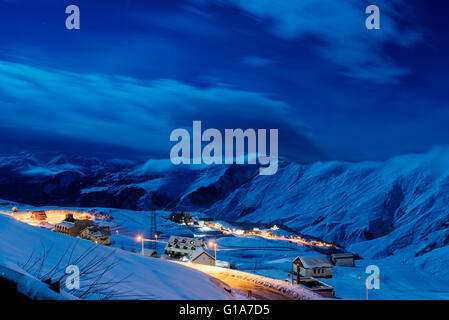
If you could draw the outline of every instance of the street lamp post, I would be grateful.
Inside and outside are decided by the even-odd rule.
[[[217,249],[217,243],[216,243],[212,241],[211,240],[208,244],[209,246],[213,246],[214,248],[214,253],[215,263],[215,267],[217,264],[217,257],[216,253]]]
[[[155,239],[154,240],[152,239],[145,239],[142,235],[138,235],[136,239],[138,240],[136,241],[141,241],[141,254],[143,257],[144,253],[144,243],[145,241],[152,242],[156,242],[154,243],[160,242],[158,239],[158,235],[156,234],[154,235]],[[160,241],[162,242],[164,241]],[[156,248],[157,250],[157,247]]]
[[[369,300],[368,287],[368,279],[366,279],[364,283],[365,284],[366,294],[366,300]],[[359,276],[358,279],[361,279],[359,280],[363,279],[363,278]]]
[[[137,238],[138,241],[141,241],[141,254],[143,257],[144,253],[144,241],[143,236],[140,236],[140,234]]]

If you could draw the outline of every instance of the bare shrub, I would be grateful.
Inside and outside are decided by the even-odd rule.
[[[131,293],[132,290],[120,290],[119,285],[125,283],[132,273],[125,276],[117,280],[113,279],[111,271],[117,266],[118,260],[114,258],[117,249],[111,250],[107,250],[106,253],[99,253],[99,244],[93,244],[76,255],[75,254],[79,239],[74,244],[66,249],[63,254],[59,256],[57,262],[45,268],[49,264],[48,259],[53,248],[53,246],[48,249],[41,241],[42,250],[38,255],[34,249],[27,260],[20,265],[25,271],[44,282],[65,284],[65,281],[70,274],[66,274],[66,267],[70,265],[74,265],[78,267],[80,271],[80,279],[83,285],[78,289],[73,289],[67,292],[81,299],[98,299],[102,300],[135,298],[133,299],[145,299],[145,296],[139,296]]]

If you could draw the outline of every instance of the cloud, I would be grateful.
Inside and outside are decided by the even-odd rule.
[[[276,63],[276,62],[270,59],[265,58],[261,57],[254,56],[244,57],[243,62],[245,64],[254,67],[262,67],[272,65]]]
[[[409,70],[398,65],[388,57],[384,50],[384,45],[393,44],[404,47],[409,47],[422,41],[420,31],[402,28],[400,24],[410,18],[401,16],[401,11],[407,6],[403,0],[386,1],[380,0],[376,2],[381,11],[381,30],[367,30],[365,26],[365,9],[368,3],[358,0],[306,0],[296,1],[248,0],[212,0],[211,2],[218,2],[222,4],[231,4],[250,14],[256,19],[265,22],[271,32],[279,37],[290,40],[300,40],[309,41],[310,44],[319,55],[341,67],[343,73],[349,77],[387,84],[396,82],[398,78],[408,73]]]
[[[180,81],[168,79],[145,81],[127,77],[77,73],[58,70],[49,70],[22,64],[0,61],[0,110],[2,114],[0,121],[0,127],[21,128],[67,136],[90,141],[112,144],[168,155],[172,144],[169,140],[170,132],[178,127],[191,128],[193,120],[201,120],[205,128],[256,128],[281,128],[284,140],[290,150],[295,147],[295,153],[300,154],[302,150],[308,157],[319,157],[319,152],[301,134],[306,130],[300,119],[287,103],[271,98],[266,94],[215,86],[199,88]]]

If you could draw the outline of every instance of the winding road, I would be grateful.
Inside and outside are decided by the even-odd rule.
[[[224,268],[188,263],[181,263],[187,266],[214,277],[220,280],[232,288],[246,294],[251,293],[248,295],[258,300],[300,300],[301,298],[306,299],[321,299],[321,297],[305,288],[296,289],[300,291],[299,295],[294,296],[291,291],[289,294],[286,290],[282,291],[275,288],[277,286],[269,286],[268,283],[273,283],[273,281],[277,281],[278,285],[280,282],[285,289],[292,285],[280,280],[271,279],[266,277],[253,275],[245,272],[232,270]]]

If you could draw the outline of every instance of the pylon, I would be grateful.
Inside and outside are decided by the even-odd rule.
[[[150,239],[152,240],[156,240],[156,236],[157,230],[156,225],[156,214],[154,210],[152,208],[150,219]],[[157,244],[155,241],[151,241],[150,244],[150,249],[155,250],[157,249]]]

